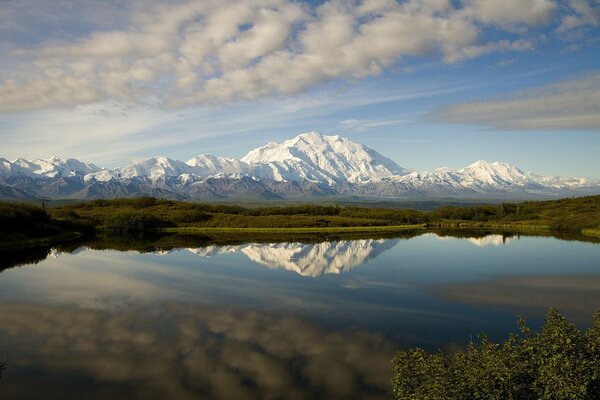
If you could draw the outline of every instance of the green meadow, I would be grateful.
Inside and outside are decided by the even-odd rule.
[[[443,206],[431,211],[419,211],[414,209],[305,204],[289,206],[263,206],[257,207],[162,200],[151,198],[100,200],[58,205],[45,208],[32,205],[2,202],[0,206],[0,241],[3,246],[26,247],[30,245],[62,242],[90,236],[109,236],[144,233],[161,233],[195,235],[240,235],[249,240],[254,236],[305,235],[381,234],[414,230],[431,230],[470,231],[483,230],[510,233],[568,235],[578,235],[593,238],[600,238],[600,195],[556,200],[472,206]]]

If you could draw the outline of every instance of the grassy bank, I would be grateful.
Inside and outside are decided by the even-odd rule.
[[[119,235],[146,232],[159,232],[183,234],[214,235],[238,234],[249,235],[339,234],[397,232],[413,229],[448,230],[482,230],[503,232],[562,235],[588,235],[595,238],[600,237],[600,196],[587,197],[549,201],[461,207],[457,206],[446,206],[428,212],[409,209],[401,209],[310,204],[280,207],[270,206],[249,208],[233,205],[196,203],[162,200],[152,198],[97,200],[72,204],[66,204],[45,210],[38,207],[1,203],[0,218],[1,225],[0,242],[25,243],[38,240],[48,240],[52,237],[60,238],[68,233],[98,233],[102,235]]]

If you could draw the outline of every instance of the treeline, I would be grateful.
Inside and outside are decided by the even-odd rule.
[[[584,333],[551,308],[540,332],[535,334],[520,320],[520,333],[510,335],[509,339],[501,345],[493,342],[482,334],[478,343],[472,342],[464,349],[451,354],[437,353],[428,353],[419,348],[398,352],[393,360],[393,375],[392,382],[394,395],[399,400],[415,400],[419,399],[440,400],[502,399],[578,399],[585,400],[600,399],[600,311],[595,314],[592,327]]]

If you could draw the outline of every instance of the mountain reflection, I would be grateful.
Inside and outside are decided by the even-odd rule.
[[[471,235],[468,231],[459,236],[459,232],[454,232],[450,234],[430,233],[425,235],[431,235],[435,237],[440,240],[447,240],[453,238],[458,238],[462,239],[479,247],[486,247],[493,246],[495,247],[507,244],[514,240],[518,240],[520,236],[515,236],[508,234],[487,234]]]
[[[235,246],[210,246],[188,250],[201,257],[208,257],[228,253],[241,253],[247,256],[252,261],[272,269],[283,269],[295,272],[303,276],[316,277],[326,274],[337,274],[348,271],[363,264],[395,246],[399,240],[384,240],[364,239],[362,240],[349,240],[315,243],[253,243]]]
[[[97,398],[160,399],[356,399],[389,398],[390,360],[395,349],[379,335],[361,332],[342,332],[330,330],[298,318],[219,306],[195,306],[172,303],[156,309],[125,308],[117,312],[111,312],[63,306],[13,304],[0,304],[0,340],[13,356],[0,387],[0,398],[40,399],[49,393],[60,393],[63,399]]]
[[[469,242],[474,244],[479,247],[498,246],[504,245],[509,243],[514,238],[511,236],[505,236],[497,234],[493,234],[478,238],[472,237],[467,239]]]

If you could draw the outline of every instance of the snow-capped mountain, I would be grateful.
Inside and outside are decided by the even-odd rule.
[[[581,178],[542,177],[533,173],[527,173],[507,163],[478,161],[462,169],[441,168],[431,171],[411,172],[370,148],[339,136],[330,136],[309,132],[280,143],[273,142],[251,151],[240,160],[201,154],[185,162],[163,157],[156,157],[136,162],[121,168],[105,169],[73,159],[62,159],[55,157],[45,160],[28,161],[21,158],[11,161],[0,157],[0,198],[100,198],[146,196],[183,199],[280,199],[284,198],[309,199],[326,196],[391,199],[440,197],[467,198],[502,198],[519,199],[594,194],[600,193],[600,183]]]
[[[328,136],[313,132],[308,132],[300,135],[292,139],[279,143],[272,142],[264,146],[251,151],[243,157],[242,161],[252,166],[252,174],[262,179],[271,179],[281,181],[300,181],[305,180],[333,184],[348,182],[355,183],[371,182],[407,174],[407,170],[368,147],[338,136]]]
[[[104,170],[88,174],[83,178],[87,181],[94,180],[98,181],[125,180],[129,180],[137,178],[147,178],[153,181],[170,177],[176,177],[188,173],[194,173],[194,168],[183,162],[163,157],[156,157],[134,163],[124,167],[111,170]]]
[[[480,160],[462,169],[455,171],[463,185],[480,188],[481,187],[490,187],[519,186],[526,185],[532,183],[533,179],[518,168],[507,163],[499,162],[494,162],[490,163],[482,160]]]
[[[54,156],[48,159],[38,159],[31,161],[19,158],[12,162],[0,157],[0,174],[6,176],[26,176],[36,178],[53,178],[76,177],[82,177],[88,174],[96,172],[101,170],[101,168],[91,163],[85,163],[72,158],[64,159]]]
[[[189,160],[188,160],[186,164],[194,168],[194,171],[201,176],[206,176],[220,174],[229,174],[248,173],[250,170],[249,166],[244,162],[236,159],[219,157],[207,154],[201,154]]]

